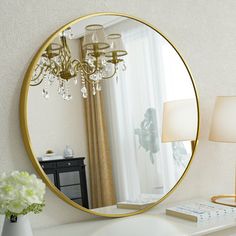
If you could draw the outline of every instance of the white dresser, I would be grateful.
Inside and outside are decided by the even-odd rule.
[[[160,209],[155,208],[143,214],[125,218],[107,219],[102,218],[102,219],[70,224],[61,225],[59,226],[34,230],[34,236],[108,236],[155,236],[153,235],[162,236],[170,236],[193,235],[200,235],[231,236],[236,235],[236,216],[231,216],[216,218],[214,220],[201,223],[197,223],[188,221],[165,215],[165,208]]]

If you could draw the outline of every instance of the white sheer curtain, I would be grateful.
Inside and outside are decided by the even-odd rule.
[[[143,193],[155,193],[154,189],[158,186],[162,187],[162,184],[160,168],[157,164],[158,160],[154,154],[154,164],[151,162],[149,153],[139,147],[138,138],[135,134],[135,129],[139,128],[141,123],[144,118],[144,114],[148,108],[154,108],[159,117],[160,115],[161,105],[160,95],[162,90],[157,78],[160,77],[159,65],[155,62],[159,61],[156,57],[160,49],[156,39],[150,31],[147,31],[145,27],[139,25],[139,27],[127,27],[127,30],[122,31],[122,35],[126,49],[129,54],[125,59],[127,70],[119,74],[119,81],[110,80],[103,84],[104,98],[108,124],[115,182],[118,202],[126,200],[135,201],[139,199]],[[160,141],[160,132],[158,135]]]
[[[159,34],[144,25],[137,23],[131,23],[126,21],[116,25],[115,29],[122,33],[124,44],[128,53],[125,59],[127,70],[120,73],[118,82],[114,79],[105,81],[102,85],[103,89],[105,113],[108,124],[109,135],[113,168],[113,173],[117,196],[117,201],[138,201],[147,197],[155,199],[171,189],[176,182],[176,175],[175,170],[176,166],[174,162],[172,148],[172,144],[162,144],[160,139],[161,135],[163,102],[167,99],[169,90],[166,86],[166,80],[173,74],[168,74],[169,69],[164,66],[167,61],[169,51],[165,49],[171,47]],[[151,155],[150,151],[140,145],[139,137],[135,134],[135,130],[140,129],[141,123],[144,119],[145,114],[148,110],[152,110],[155,114],[157,131],[156,136],[157,151]],[[177,53],[174,57],[178,57]]]

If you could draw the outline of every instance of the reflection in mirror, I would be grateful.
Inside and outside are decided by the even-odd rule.
[[[130,213],[142,209],[159,200],[164,196],[174,187],[185,171],[191,159],[193,147],[191,141],[195,141],[197,132],[198,114],[196,96],[191,78],[182,60],[175,50],[165,38],[148,26],[132,19],[119,16],[105,15],[91,17],[72,25],[58,35],[46,49],[37,63],[30,84],[28,99],[28,127],[33,150],[42,168],[52,183],[64,194],[76,203],[97,213],[116,214]]]

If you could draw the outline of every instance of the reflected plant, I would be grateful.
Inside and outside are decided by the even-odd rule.
[[[154,155],[152,154],[158,153],[160,149],[159,144],[158,130],[157,126],[156,111],[154,108],[148,108],[144,114],[144,119],[141,123],[140,126],[140,128],[135,129],[135,135],[138,135],[138,139],[139,141],[140,147],[142,147],[148,152],[149,152],[150,159],[153,165],[154,163]]]

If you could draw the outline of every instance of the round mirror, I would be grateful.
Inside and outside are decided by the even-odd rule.
[[[139,19],[121,14],[113,13],[99,13],[79,18],[64,26],[51,36],[40,48],[29,66],[22,88],[21,101],[21,124],[24,142],[27,150],[35,168],[51,190],[55,192],[60,198],[73,206],[88,212],[99,215],[117,217],[139,213],[157,204],[167,197],[179,183],[189,167],[197,141],[199,124],[199,113],[196,89],[190,73],[182,57],[169,40],[153,27]]]

